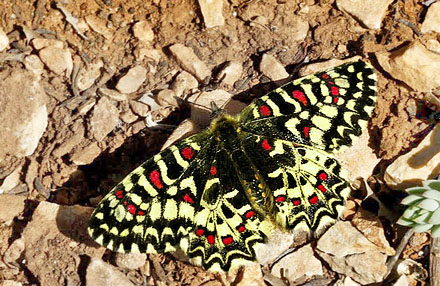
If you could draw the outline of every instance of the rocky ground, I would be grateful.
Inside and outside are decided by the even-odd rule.
[[[0,284],[5,285],[364,285],[425,285],[429,280],[430,233],[414,234],[402,252],[398,247],[406,230],[394,223],[401,214],[402,190],[439,175],[440,149],[440,127],[426,116],[440,107],[440,25],[440,1],[347,0],[238,1],[206,0],[153,1],[135,0],[21,1],[0,2]],[[370,61],[379,75],[377,107],[364,136],[350,149],[337,157],[348,171],[355,191],[349,200],[342,220],[328,230],[320,239],[298,246],[297,237],[276,231],[266,246],[258,253],[260,263],[236,273],[212,274],[169,255],[118,255],[96,245],[88,236],[86,229],[89,215],[105,193],[139,164],[164,147],[208,125],[210,102],[214,101],[234,114],[254,98],[289,80],[358,58]],[[277,260],[277,255],[295,245],[297,249]]]

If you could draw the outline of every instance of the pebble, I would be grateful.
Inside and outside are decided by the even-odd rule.
[[[324,62],[320,62],[311,64],[309,64],[301,68],[300,68],[299,72],[298,72],[301,77],[316,73],[334,67],[350,62],[355,62],[362,59],[360,56],[357,56],[342,60],[338,59],[334,59],[328,60]]]
[[[352,226],[350,222],[346,222],[340,221],[328,229],[318,241],[316,248],[317,253],[322,259],[328,263],[330,269],[337,272],[350,277],[357,282],[363,285],[373,283],[377,283],[382,281],[384,276],[387,272],[386,264],[387,256],[381,252],[379,248],[362,235],[357,229]]]
[[[322,264],[320,260],[316,258],[313,250],[310,244],[307,244],[294,252],[284,257],[275,264],[272,268],[271,273],[277,277],[282,278],[284,277],[280,274],[284,272],[283,269],[287,270],[285,276],[289,281],[294,282],[300,278],[308,278],[310,279],[314,276],[323,276],[323,271]]]
[[[134,67],[133,67],[122,77],[121,77],[116,85],[116,88],[119,92],[127,94],[130,93],[137,91],[140,87],[145,81],[146,80],[147,70],[142,66],[138,65]]]
[[[204,81],[205,79],[210,77],[211,73],[210,69],[206,65],[206,64],[197,57],[192,49],[185,46],[181,44],[174,44],[169,48],[171,53],[176,59],[176,60],[182,68],[194,76],[200,81]]]
[[[133,25],[133,33],[135,37],[139,39],[142,43],[148,44],[154,40],[154,33],[152,29],[150,24],[146,21],[139,21]]]
[[[26,69],[30,71],[38,78],[40,77],[44,70],[44,65],[43,63],[37,55],[30,55],[25,57],[24,62]]]
[[[152,94],[148,93],[146,93],[142,95],[143,96],[136,101],[138,101],[145,104],[149,106],[151,111],[157,110],[162,108],[162,106],[158,104],[154,98],[153,99]]]
[[[150,110],[150,108],[148,105],[138,101],[132,100],[128,102],[129,103],[131,110],[136,114],[142,117],[146,117],[148,114]]]
[[[105,96],[106,96],[111,99],[117,101],[123,101],[127,100],[127,95],[123,93],[121,93],[115,90],[104,87],[100,87],[98,90],[98,95]]]
[[[157,100],[160,105],[165,106],[173,106],[178,107],[179,105],[176,98],[174,97],[176,96],[174,91],[170,89],[162,89],[157,95]]]
[[[36,50],[40,50],[47,47],[53,47],[61,49],[65,48],[63,42],[55,39],[38,38],[34,38],[31,42],[34,47]]]
[[[267,54],[263,54],[259,67],[260,71],[266,76],[273,81],[276,81],[288,78],[289,76],[282,64],[272,55]]]
[[[433,2],[429,7],[424,20],[421,27],[421,32],[424,33],[435,32],[440,33],[440,2]]]
[[[440,86],[440,73],[438,72],[440,69],[440,55],[428,50],[420,41],[416,41],[390,53],[376,53],[377,60],[382,68],[394,78],[399,80],[410,86],[414,90],[422,92],[428,92],[437,87]]]
[[[8,46],[9,44],[9,39],[7,35],[0,26],[0,52],[4,51]]]
[[[10,69],[0,72],[0,158],[7,154],[19,157],[27,156],[33,154],[38,145],[40,139],[46,129],[48,122],[48,114],[46,106],[47,96],[44,90],[40,85],[38,79],[34,77],[33,73],[20,68]]]
[[[376,30],[380,29],[382,21],[388,11],[388,7],[394,0],[371,0],[367,1],[353,0],[336,0],[336,4],[339,9],[348,13],[355,19],[368,28]]]
[[[20,257],[21,257],[23,252],[25,249],[25,244],[23,239],[21,238],[14,240],[13,242],[8,248],[5,252],[3,257],[3,261],[9,264],[15,264]]]
[[[191,119],[196,125],[201,126],[206,126],[210,123],[211,109],[211,102],[214,102],[217,106],[221,108],[231,99],[232,95],[228,92],[221,89],[211,91],[207,92],[203,92],[199,94],[191,96],[189,99],[190,102],[194,102],[199,105],[205,106],[207,109],[201,109],[200,106],[194,105],[195,104],[190,105],[191,109]]]
[[[78,109],[78,113],[84,115],[88,113],[94,106],[96,103],[96,98],[92,97],[91,97],[84,102],[79,105],[77,109]]]
[[[90,27],[92,30],[100,34],[106,38],[107,39],[112,39],[113,35],[113,32],[109,29],[107,27],[107,21],[98,17],[95,15],[89,15],[85,17],[86,22]]]
[[[218,73],[217,77],[220,81],[222,83],[231,86],[233,86],[235,82],[239,80],[241,77],[241,73],[242,75],[243,68],[241,64],[237,62],[227,62],[224,66],[224,68]]]
[[[88,64],[86,67],[81,69],[78,74],[76,83],[79,90],[79,91],[83,91],[91,87],[95,82],[101,74],[101,69],[104,65],[103,61],[101,59],[97,59]]]
[[[137,60],[140,61],[141,61],[146,58],[150,60],[152,60],[156,63],[158,63],[160,60],[163,54],[162,52],[156,49],[138,48],[140,49],[136,49],[134,53]]]
[[[223,0],[198,0],[198,1],[206,28],[210,28],[218,26],[223,26],[225,21],[222,13],[223,11]]]
[[[48,68],[50,70],[58,75],[62,75],[65,73],[66,76],[69,77],[72,71],[73,67],[73,63],[70,51],[66,49],[51,46],[43,48],[39,52],[39,56],[41,60]]]
[[[2,286],[21,286],[24,285],[20,282],[11,280],[5,280],[1,283],[3,283]]]
[[[90,263],[87,268],[86,277],[86,285],[103,286],[134,286],[134,284],[121,272],[115,267],[97,258],[92,258]]]
[[[13,195],[5,194],[0,194],[0,221],[4,222],[8,222],[12,221],[15,217],[19,216],[24,210],[26,197],[24,196]]]
[[[256,249],[256,253],[257,261],[262,265],[270,264],[275,259],[281,254],[288,249],[293,243],[293,235],[277,228],[272,231],[268,237],[267,243],[257,245]]]
[[[124,122],[128,124],[135,122],[138,118],[131,110],[132,109],[127,109],[127,110],[121,113],[120,115],[120,119]]]
[[[414,148],[409,152],[399,157],[390,165],[389,165],[385,171],[384,179],[388,187],[399,190],[411,187],[419,186],[421,181],[436,178],[439,174],[438,165],[440,161],[440,149],[438,145],[440,141],[440,124],[437,124],[434,128],[419,144],[416,148]]]
[[[83,148],[80,148],[73,151],[71,156],[70,159],[74,164],[79,165],[87,165],[93,162],[95,158],[99,156],[101,154],[101,150],[98,145],[97,142],[94,142]]]
[[[0,194],[8,192],[14,188],[19,185],[21,177],[22,166],[18,166],[15,170],[0,181]],[[0,212],[0,216],[1,218],[1,214]]]
[[[174,92],[176,96],[180,97],[190,91],[197,88],[198,86],[198,82],[196,78],[189,73],[185,71],[182,71],[177,75],[175,79],[171,85],[171,88]]]
[[[94,107],[90,121],[91,130],[95,138],[98,142],[102,140],[115,128],[119,121],[119,111],[110,101],[110,100],[103,96]]]
[[[115,264],[120,267],[122,267],[126,269],[133,270],[137,269],[141,267],[146,263],[147,255],[144,253],[116,253],[115,256]]]
[[[189,136],[201,131],[199,127],[194,124],[194,122],[189,119],[186,119],[176,127],[163,145],[162,144],[161,150],[163,150],[168,147],[174,144],[178,141]]]

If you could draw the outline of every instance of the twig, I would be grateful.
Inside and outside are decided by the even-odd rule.
[[[430,257],[430,285],[433,286],[440,286],[440,238],[433,238],[432,236],[431,240]]]
[[[409,239],[413,236],[414,232],[414,231],[411,227],[405,234],[402,238],[396,250],[396,251],[395,255],[388,259],[387,263],[386,264],[387,268],[387,272],[382,280],[386,281],[385,280],[389,275],[394,267],[404,249],[408,243]]]
[[[78,26],[78,19],[73,16],[63,5],[57,2],[55,2],[55,4],[56,8],[60,10],[64,15],[67,22],[72,25],[72,26],[79,36],[84,40],[88,40],[88,39],[80,30]]]

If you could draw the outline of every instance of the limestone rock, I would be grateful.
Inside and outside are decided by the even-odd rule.
[[[176,59],[176,60],[182,68],[194,76],[200,81],[204,81],[205,79],[210,77],[211,73],[210,69],[206,65],[206,64],[197,57],[192,49],[185,46],[181,44],[173,44],[169,49],[172,54]]]
[[[90,121],[91,130],[96,140],[99,141],[103,140],[107,135],[109,133],[115,128],[119,121],[119,111],[110,101],[110,100],[103,96],[94,107]]]
[[[430,6],[427,12],[424,20],[421,27],[421,32],[424,33],[435,32],[440,33],[440,2],[435,2],[430,5]]]
[[[24,196],[1,194],[0,197],[0,221],[7,222],[11,221],[22,212],[24,211],[26,197]]]
[[[227,85],[232,86],[236,81],[240,79],[242,72],[243,68],[241,64],[236,62],[228,62],[224,67],[219,73],[217,77],[221,82]]]
[[[273,56],[268,54],[264,54],[262,57],[259,67],[260,71],[270,79],[273,81],[276,81],[288,78],[289,76],[282,64]]]
[[[133,25],[133,33],[135,37],[139,39],[142,43],[148,44],[154,40],[154,33],[152,29],[150,24],[146,21],[139,21]]]
[[[127,109],[127,110],[121,113],[120,116],[121,120],[129,124],[134,122],[139,118],[129,109]]]
[[[435,178],[439,175],[440,157],[440,149],[438,143],[440,140],[440,125],[438,124],[434,128],[422,141],[418,146],[407,153],[399,157],[390,165],[386,169],[384,177],[385,181],[390,188],[397,189],[402,189],[420,185],[422,181]]]
[[[62,41],[54,39],[39,38],[35,38],[33,39],[32,40],[32,44],[36,50],[40,50],[47,47],[52,47],[60,49],[64,49],[64,45]]]
[[[0,26],[0,52],[4,51],[8,46],[9,44],[9,39],[6,34]]]
[[[128,102],[132,111],[136,114],[142,117],[146,117],[148,114],[150,110],[150,108],[148,105],[138,101],[133,100]]]
[[[37,55],[30,55],[26,57],[25,56],[24,62],[26,69],[30,71],[38,78],[40,77],[44,70],[44,65],[40,59]]]
[[[137,269],[141,267],[146,263],[147,255],[144,253],[116,253],[115,258],[115,263],[117,266],[132,270],[133,270]]]
[[[176,127],[163,145],[162,144],[161,150],[163,150],[168,147],[174,144],[178,141],[182,139],[201,131],[199,130],[192,120],[186,119],[180,124]]]
[[[59,158],[70,152],[73,148],[79,145],[80,143],[84,138],[84,134],[85,130],[82,126],[79,131],[78,129],[74,134],[59,145],[52,153],[54,156]]]
[[[381,28],[381,23],[388,10],[388,6],[394,1],[392,0],[337,0],[336,3],[338,9],[345,11],[368,28],[377,30]]]
[[[277,258],[280,254],[287,250],[293,243],[293,234],[286,232],[284,232],[277,228],[275,228],[270,234],[266,244],[261,244],[256,247],[256,254],[257,260],[260,264],[265,265],[273,262],[273,260]]]
[[[92,30],[100,34],[106,38],[106,39],[110,39],[114,36],[111,30],[107,28],[107,24],[105,20],[98,17],[94,15],[87,15],[85,19],[87,24],[89,25]]]
[[[176,96],[174,91],[170,89],[162,89],[157,95],[157,100],[160,105],[165,106],[173,106],[178,107],[179,105],[175,97]]]
[[[322,263],[314,256],[314,252],[310,244],[307,244],[294,252],[284,257],[274,265],[271,271],[273,275],[277,277],[282,278],[281,273],[284,272],[286,277],[289,281],[294,282],[300,278],[305,279],[310,279],[314,276],[322,276],[323,274]]]
[[[134,284],[121,272],[115,267],[97,258],[93,258],[90,263],[87,269],[86,278],[86,285],[103,286],[134,286]]]
[[[12,264],[16,263],[19,258],[20,258],[22,254],[25,249],[25,244],[22,238],[20,238],[13,241],[13,242],[8,248],[4,254],[3,260],[7,263]]]
[[[71,54],[68,49],[59,48],[52,46],[48,46],[50,47],[46,47],[39,51],[39,56],[41,60],[48,68],[50,70],[58,75],[62,75],[65,73],[66,76],[70,76],[73,68],[73,63]]]
[[[1,283],[3,283],[2,286],[22,286],[22,283],[20,282],[15,281],[11,280],[5,280]]]
[[[2,158],[7,154],[19,157],[31,155],[37,147],[38,143],[46,128],[48,120],[48,114],[46,106],[47,95],[39,83],[37,78],[31,72],[21,69],[13,69],[0,72],[0,158]]]
[[[22,166],[19,166],[11,173],[4,178],[3,181],[0,182],[0,194],[9,192],[11,190],[20,184]],[[1,219],[1,210],[0,212],[0,221]]]
[[[440,86],[440,73],[438,72],[440,69],[440,55],[428,50],[421,42],[417,41],[390,53],[377,53],[376,56],[380,65],[393,77],[405,83],[415,90],[422,92],[426,92]]]
[[[210,28],[218,26],[223,26],[224,24],[224,18],[222,13],[223,7],[223,0],[198,0],[203,18],[206,28]]]
[[[101,151],[96,141],[92,143],[83,148],[76,149],[71,155],[71,161],[77,165],[86,165],[92,163],[94,159],[100,155]]]
[[[348,222],[344,222],[340,221],[330,228],[319,240],[316,247],[317,252],[329,265],[332,270],[350,277],[357,282],[363,285],[372,283],[381,282],[387,271],[386,262],[387,256],[380,251],[380,249],[366,238]]]
[[[130,93],[134,92],[139,89],[139,87],[143,84],[146,79],[146,75],[147,71],[143,66],[138,65],[130,69],[124,76],[120,78],[116,86],[116,89],[122,93]]]
[[[115,101],[124,101],[128,99],[127,95],[123,93],[121,93],[115,90],[106,88],[104,87],[100,87],[98,90],[98,94],[102,96],[106,96],[111,99]]]
[[[195,77],[194,77],[189,73],[185,71],[183,71],[177,75],[175,79],[171,85],[171,89],[174,91],[175,95],[180,97],[190,90],[195,89],[198,87],[198,82]]]

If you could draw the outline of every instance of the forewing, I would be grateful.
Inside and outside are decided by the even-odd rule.
[[[360,136],[370,117],[376,101],[376,84],[377,80],[375,72],[371,65],[361,61],[340,66],[295,80],[271,92],[252,103],[241,112],[239,118],[243,129],[254,133],[272,138],[281,139],[304,145],[311,145],[327,151],[332,151],[341,147],[351,145],[353,138]]]

